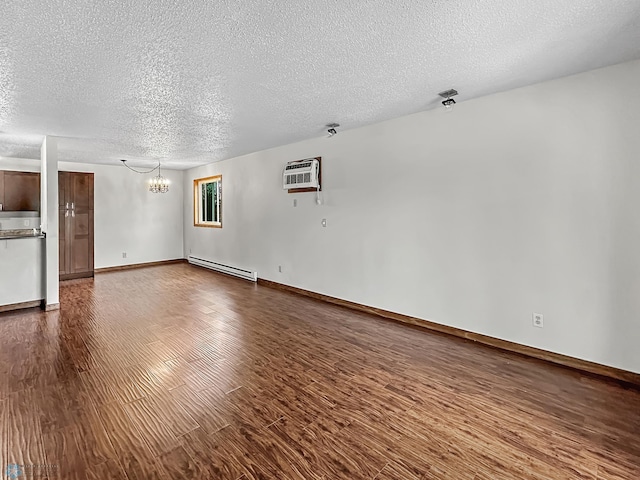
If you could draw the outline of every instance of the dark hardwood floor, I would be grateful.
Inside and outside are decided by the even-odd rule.
[[[22,473],[18,478],[81,479],[447,479],[460,480],[533,479],[640,479],[640,392],[578,372],[402,325],[186,265],[180,264],[100,274],[93,280],[73,281],[62,286],[60,312],[32,311],[0,314],[0,438],[2,475]]]

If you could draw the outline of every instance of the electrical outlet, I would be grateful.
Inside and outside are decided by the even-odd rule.
[[[278,267],[278,270],[281,274],[282,272],[282,267],[280,264]]]
[[[122,258],[127,258],[127,253],[125,252],[122,253]]]
[[[532,316],[533,325],[534,327],[543,328],[544,324],[544,318],[542,314],[537,313],[533,313]]]

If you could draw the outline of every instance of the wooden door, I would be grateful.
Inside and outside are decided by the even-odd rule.
[[[68,194],[68,183],[69,177],[67,172],[59,172],[59,248],[59,273],[61,278],[69,273],[68,264],[69,255],[68,254],[69,245],[67,241],[68,233],[67,235],[68,224],[67,220],[70,213],[68,208],[69,204],[67,196]]]
[[[94,268],[94,214],[93,210],[94,196],[94,174],[63,172],[59,173],[59,206],[60,228],[59,238],[60,242],[60,275],[61,279],[77,278],[89,276],[93,276]]]
[[[70,226],[68,232],[69,242],[71,246],[69,262],[69,273],[73,274],[88,273],[93,274],[94,266],[94,237],[93,228],[94,220],[93,203],[94,199],[93,184],[93,174],[77,173],[70,173],[69,184],[69,189],[71,204]]]

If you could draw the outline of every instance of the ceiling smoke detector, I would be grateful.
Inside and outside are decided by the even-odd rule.
[[[449,111],[452,110],[453,106],[457,103],[456,102],[452,97],[453,97],[459,94],[458,93],[455,89],[451,89],[439,93],[439,96],[446,99],[442,101],[443,106]]]
[[[328,127],[328,130],[327,131],[329,135],[328,136],[329,138],[337,134],[337,132],[336,128],[340,126],[338,123],[331,123],[326,125],[326,127]]]

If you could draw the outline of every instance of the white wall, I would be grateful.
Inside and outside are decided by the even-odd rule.
[[[163,169],[162,174],[171,181],[169,192],[165,194],[155,194],[148,192],[147,181],[156,174],[140,175],[130,171],[121,165],[111,166],[64,162],[60,162],[59,171],[94,172],[94,182],[95,268],[99,268],[183,258],[183,172]],[[12,170],[39,171],[39,163],[26,160],[0,158],[0,169]],[[127,259],[122,258],[122,252],[127,252]]]
[[[120,165],[116,166],[94,165],[61,162],[60,171],[94,172],[95,268],[132,264],[183,258],[183,226],[182,222],[183,200],[183,171],[162,170],[162,174],[171,181],[169,192],[162,194],[155,194],[148,191],[148,180],[158,173],[143,175],[137,174]],[[122,258],[122,252],[127,252],[127,258]]]
[[[319,138],[189,170],[184,177],[185,252],[258,271],[258,276],[317,292],[640,373],[640,214],[640,81],[640,62],[632,62],[461,103],[450,113],[438,109],[342,133],[331,139]],[[223,174],[223,229],[192,227],[192,179],[215,174]],[[312,156],[323,156],[324,206],[315,206],[313,193],[290,195],[281,189],[281,175],[285,162]],[[532,328],[532,311],[545,315],[544,329]]]

